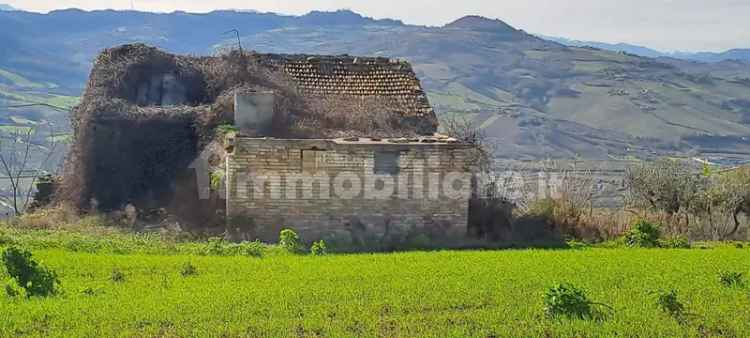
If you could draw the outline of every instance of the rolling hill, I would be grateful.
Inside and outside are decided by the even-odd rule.
[[[463,18],[442,27],[412,26],[393,20],[373,20],[349,11],[315,12],[299,17],[265,13],[221,11],[204,14],[175,13],[163,14],[134,12],[65,10],[42,14],[19,12],[0,12],[0,44],[10,47],[0,50],[0,69],[14,75],[5,76],[0,71],[0,99],[16,99],[12,95],[29,95],[64,100],[81,93],[93,57],[103,48],[124,43],[143,42],[177,53],[205,55],[236,47],[236,37],[222,33],[235,28],[240,32],[243,47],[261,52],[372,55],[406,59],[414,65],[436,110],[444,116],[462,116],[475,119],[498,143],[498,157],[526,159],[584,157],[599,158],[680,154],[727,157],[750,157],[750,63],[739,61],[704,63],[664,57],[651,58],[587,47],[568,46],[534,36],[499,21],[473,16]]]
[[[544,36],[540,35],[542,38],[569,46],[578,47],[591,47],[618,52],[624,52],[636,55],[655,58],[663,57],[708,63],[736,60],[739,61],[750,61],[750,49],[733,49],[722,52],[664,52],[641,46],[623,43],[608,43],[592,41],[583,41],[564,38]]]

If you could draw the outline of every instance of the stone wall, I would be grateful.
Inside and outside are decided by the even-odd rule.
[[[459,239],[466,236],[472,167],[475,157],[474,149],[467,145],[429,140],[297,140],[238,138],[231,141],[227,161],[227,211],[229,228],[242,234],[243,238],[276,241],[281,228],[292,228],[308,241],[335,238],[349,240],[355,245],[373,239],[384,241],[406,234],[422,233],[430,237],[446,237]]]

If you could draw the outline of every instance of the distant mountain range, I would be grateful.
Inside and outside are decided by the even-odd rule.
[[[12,11],[16,9],[11,6],[6,4],[0,4],[0,11]]]
[[[664,52],[641,46],[623,43],[619,43],[615,44],[599,42],[574,40],[565,38],[544,36],[540,35],[542,38],[569,46],[580,47],[584,47],[588,46],[611,51],[620,52],[624,52],[636,55],[654,58],[664,57],[712,63],[731,60],[750,61],[750,48],[746,49],[734,49],[719,53],[709,52]]]
[[[534,36],[500,21],[474,16],[465,17],[442,27],[410,26],[396,20],[375,20],[350,11],[313,12],[301,17],[252,12],[220,11],[204,14],[177,13],[163,14],[128,11],[97,11],[65,10],[43,14],[23,12],[0,12],[0,87],[0,102],[25,102],[42,99],[60,104],[70,104],[82,91],[94,57],[104,48],[125,43],[147,43],[175,53],[202,55],[214,54],[237,47],[236,36],[223,33],[237,28],[243,48],[259,52],[368,55],[406,59],[412,63],[426,90],[432,104],[443,117],[457,116],[474,119],[498,144],[498,156],[510,158],[615,158],[681,154],[726,157],[750,156],[750,62],[738,60],[704,63],[662,55],[640,56],[632,49],[623,53],[601,48],[579,47]],[[20,114],[32,120],[40,117],[30,110]],[[46,119],[60,113],[50,111],[42,114]]]

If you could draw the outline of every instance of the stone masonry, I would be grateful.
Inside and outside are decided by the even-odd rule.
[[[344,238],[356,244],[368,238],[384,239],[397,233],[422,233],[430,237],[462,238],[466,235],[472,172],[476,154],[472,147],[447,138],[395,139],[382,140],[378,139],[303,140],[238,137],[228,141],[228,154],[226,162],[227,208],[229,228],[242,234],[242,238],[276,241],[282,228],[290,228],[296,231],[306,240]]]

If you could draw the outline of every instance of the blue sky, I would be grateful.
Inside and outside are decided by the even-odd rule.
[[[288,14],[303,14],[313,10],[323,10],[350,9],[365,15],[380,18],[395,18],[411,24],[440,26],[465,15],[474,14],[501,19],[517,27],[533,33],[584,40],[631,43],[668,51],[676,50],[697,51],[719,51],[734,48],[750,48],[750,0],[519,0],[465,0],[457,1],[423,0],[293,0],[285,1],[255,0],[130,0],[103,1],[91,0],[0,0],[17,8],[41,12],[62,8],[103,9],[130,9],[132,5],[136,10],[164,12],[179,10],[194,12],[206,12],[217,9],[250,9]]]

